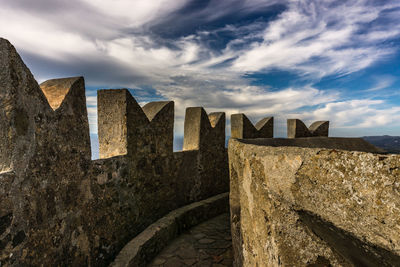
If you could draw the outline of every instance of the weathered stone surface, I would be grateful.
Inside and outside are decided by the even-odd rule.
[[[85,243],[85,235],[79,235],[75,230],[82,228],[81,208],[87,201],[84,185],[88,183],[87,176],[90,156],[89,135],[83,82],[80,78],[72,85],[58,109],[53,111],[41,89],[12,46],[5,39],[0,39],[1,91],[0,96],[0,112],[1,116],[0,139],[1,154],[0,163],[2,170],[0,197],[0,217],[10,214],[12,222],[0,236],[1,243],[0,258],[1,265],[34,265],[71,264],[75,262],[87,263],[89,251]],[[74,242],[75,236],[81,242]]]
[[[320,136],[324,136],[328,137],[329,129],[329,121],[317,121],[311,124],[309,128],[300,120],[298,119],[288,119],[287,122],[287,134],[288,138],[310,137]]]
[[[199,150],[205,147],[207,148],[212,146],[225,147],[225,113],[220,112],[216,113],[212,113],[208,115],[202,107],[190,107],[186,109],[184,129],[184,141],[183,150]]]
[[[173,149],[173,144],[174,108],[174,101],[160,101],[158,102],[151,102],[143,106],[143,110],[147,117],[151,125],[150,130],[151,132],[147,135],[153,136],[153,144],[157,153],[163,156],[171,156]]]
[[[183,152],[179,154],[183,157],[184,164],[181,165],[178,177],[187,177],[187,181],[185,187],[191,187],[179,191],[186,192],[190,192],[189,199],[200,199],[220,193],[223,188],[229,188],[229,180],[222,177],[228,177],[228,163],[227,154],[225,146],[225,113],[219,112],[207,114],[203,108],[199,107],[191,107],[186,109],[184,128],[184,141]],[[189,163],[189,160],[195,162],[195,165]],[[198,151],[195,155],[192,151]]]
[[[324,136],[328,137],[329,133],[329,121],[316,121],[311,124],[308,128],[313,137],[314,136]]]
[[[162,266],[168,266],[165,264],[172,264],[169,266],[220,266],[224,267],[232,265],[233,258],[231,249],[232,243],[224,239],[230,238],[230,232],[229,215],[227,212],[200,224],[183,233],[169,244],[167,248],[160,252],[152,262],[147,266],[151,267]],[[214,241],[211,244],[202,244],[200,240],[195,237],[200,235]]]
[[[31,73],[22,61],[15,49],[7,40],[0,38],[0,141],[0,172],[25,169],[27,165],[32,152],[36,146],[35,137],[36,125],[36,121],[43,119],[49,114],[51,110],[47,103],[46,99],[33,77]]]
[[[364,152],[380,153],[384,153],[385,151],[367,142],[361,138],[350,138],[332,137],[328,138],[324,137],[313,137],[311,138],[297,138],[293,139],[279,138],[270,139],[272,138],[258,139],[244,139],[240,141],[244,143],[256,145],[261,146],[268,146],[277,147],[286,146],[293,147],[316,148],[339,149]]]
[[[252,124],[245,114],[241,113],[237,114],[231,114],[231,138],[247,139],[248,138],[273,138],[274,125],[273,122],[274,122],[273,117],[268,117],[264,118],[258,122],[257,122],[255,126]]]
[[[79,156],[85,159],[86,161],[91,159],[91,154],[89,130],[85,92],[85,85],[83,77],[74,77],[70,78],[66,78],[54,79],[43,82],[40,86],[53,110],[53,123],[58,125],[56,136],[58,145],[63,145],[64,152],[68,151],[73,153],[77,152]]]
[[[99,148],[100,158],[107,158],[120,155],[128,155],[129,146],[129,140],[139,137],[141,130],[144,134],[144,128],[147,122],[146,120],[146,116],[141,108],[132,96],[127,89],[112,90],[99,90],[97,95],[98,111],[98,126]],[[136,143],[134,139],[132,143]]]
[[[40,89],[41,88],[48,101],[49,105],[51,106],[53,110],[57,110],[61,105],[64,101],[69,92],[73,90],[74,84],[80,82],[82,85],[83,81],[83,77],[74,77],[72,78],[66,78],[54,79],[48,80],[40,84]],[[84,90],[84,85],[83,88]]]
[[[100,151],[100,158],[106,158],[120,155],[131,154],[137,156],[140,154],[153,154],[163,156],[171,156],[173,149],[174,104],[172,101],[152,102],[145,105],[142,109],[127,89],[113,89],[111,90],[102,90],[98,91],[98,128]]]
[[[377,266],[397,266],[400,262],[400,232],[399,226],[400,190],[400,157],[395,155],[384,155],[335,149],[307,148],[280,146],[257,145],[236,140],[230,140],[229,149],[231,184],[230,198],[233,246],[236,266],[305,266]]]

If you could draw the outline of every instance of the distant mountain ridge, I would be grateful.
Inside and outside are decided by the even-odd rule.
[[[377,147],[381,148],[390,153],[400,154],[400,136],[394,136],[385,135],[381,136],[366,136],[362,137],[363,139]]]

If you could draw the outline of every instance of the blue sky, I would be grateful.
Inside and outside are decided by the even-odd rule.
[[[175,101],[176,111],[175,131],[178,136],[183,134],[184,108],[191,106],[204,106],[208,112],[225,111],[228,119],[231,113],[244,112],[254,122],[265,116],[274,116],[276,124],[275,136],[286,136],[286,118],[301,118],[308,124],[315,120],[331,120],[331,136],[400,135],[400,4],[398,0],[388,1],[270,0],[71,0],[67,1],[55,0],[0,0],[0,36],[13,43],[39,82],[52,78],[83,75],[86,81],[91,132],[96,133],[96,88],[128,88],[140,103],[166,99]]]

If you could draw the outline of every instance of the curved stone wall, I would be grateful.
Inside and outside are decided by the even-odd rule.
[[[398,266],[400,262],[399,210],[400,206],[400,156],[378,154],[379,150],[357,139],[321,138],[284,139],[278,140],[241,140],[231,139],[229,144],[230,184],[230,201],[233,245],[236,266]],[[375,153],[353,151],[351,150],[368,151]]]

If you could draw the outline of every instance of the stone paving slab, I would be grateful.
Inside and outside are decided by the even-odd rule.
[[[216,216],[228,212],[229,206],[229,191],[198,202],[193,203],[175,210],[171,212],[148,227],[144,231],[127,243],[110,266],[115,267],[140,266],[144,266],[156,256],[181,234],[195,226]]]
[[[232,250],[232,245],[230,229],[230,218],[228,213],[225,213],[200,224],[192,228],[178,237],[157,256],[153,260],[148,266],[151,267],[170,267],[189,266],[208,267],[206,266],[217,267],[232,266],[233,259]]]

